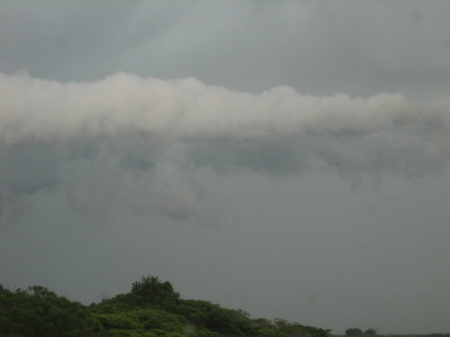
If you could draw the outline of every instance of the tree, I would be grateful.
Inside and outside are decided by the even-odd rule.
[[[247,311],[223,308],[219,305],[206,301],[180,299],[169,282],[161,282],[157,277],[147,276],[132,284],[132,290],[128,293],[118,295],[110,299],[105,299],[98,303],[93,303],[88,307],[60,296],[42,286],[34,286],[24,290],[19,289],[14,292],[6,289],[0,283],[0,337],[169,337],[217,337],[226,336],[243,337],[248,336],[271,337],[330,337],[330,330],[306,326],[281,319],[270,320],[263,318],[252,319]]]
[[[8,290],[0,286],[0,336],[54,337],[55,336],[67,337],[96,336],[101,335],[102,329],[100,324],[89,310],[81,304],[77,302],[72,302],[66,298],[58,296],[44,287],[40,286],[29,287],[27,291],[19,289],[14,292]]]
[[[134,282],[132,285],[131,293],[138,296],[142,298],[147,302],[148,302],[162,306],[162,307],[169,302],[177,301],[180,295],[174,291],[172,286],[169,281],[163,282],[159,281],[158,277],[148,276],[143,276],[140,281]]]
[[[319,328],[308,326],[303,325],[295,322],[291,323],[284,319],[278,319],[274,319],[274,323],[278,331],[288,336],[305,337],[329,337],[331,330],[326,330]]]
[[[276,328],[276,327],[272,322],[271,320],[264,318],[258,318],[254,319],[251,319],[251,323],[254,328],[261,329],[270,329],[275,330]]]
[[[354,336],[363,335],[363,331],[361,329],[357,328],[350,328],[346,330],[345,333],[348,336]]]
[[[376,330],[370,328],[364,331],[365,336],[366,335],[372,336],[377,334]]]

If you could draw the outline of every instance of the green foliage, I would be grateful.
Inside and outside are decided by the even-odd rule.
[[[367,335],[372,336],[377,334],[376,330],[370,328],[364,331],[364,335]]]
[[[356,336],[363,335],[363,331],[361,329],[357,328],[350,328],[346,330],[345,333],[348,336]]]
[[[262,328],[258,328],[256,331],[256,335],[262,337],[286,337],[286,334],[276,329],[268,328],[264,327]]]
[[[170,305],[177,301],[179,298],[179,294],[174,291],[172,285],[168,281],[164,282],[160,282],[157,277],[149,276],[145,276],[147,277],[142,277],[140,281],[134,282],[132,285],[131,294],[138,296],[144,303],[156,304],[162,307]]]
[[[204,328],[198,328],[192,333],[190,334],[196,337],[220,337],[220,335],[218,332],[214,332],[206,329]]]
[[[277,328],[276,327],[272,322],[272,321],[265,318],[259,318],[255,319],[251,319],[251,323],[254,328],[259,329],[269,329],[273,330]]]
[[[39,286],[30,287],[26,290],[17,289],[14,293],[0,286],[0,336],[25,336],[29,337],[36,336],[42,337],[49,336],[69,336],[73,337],[90,335],[95,336],[101,332],[101,326],[88,309],[76,302],[72,302],[65,298],[59,296],[43,287]]]
[[[207,301],[191,300],[180,300],[177,306],[171,308],[172,312],[183,316],[193,325],[223,334],[228,334],[237,336],[246,335],[253,335],[255,331],[248,316],[248,314],[241,310],[233,310],[223,308],[216,304],[213,304]]]
[[[113,329],[109,329],[106,335],[108,337],[138,337],[143,336],[141,333],[131,330]]]
[[[132,312],[143,325],[145,329],[159,329],[167,331],[176,332],[183,332],[185,328],[188,324],[188,321],[183,317],[166,312],[162,311],[152,310],[139,310],[135,312]]]
[[[171,336],[176,337],[187,336],[184,332],[189,323],[183,317],[156,309],[151,309],[141,310],[137,310],[124,312],[96,314],[95,315],[102,325],[105,330],[118,336],[123,335],[127,336],[134,333],[139,333],[139,336]]]
[[[134,316],[132,316],[128,313],[120,313],[116,314],[97,314],[96,316],[102,325],[106,330],[135,330],[141,328],[141,324],[136,320]]]
[[[299,337],[326,337],[330,336],[330,330],[326,330],[319,328],[307,326],[302,325],[298,323],[290,323],[283,319],[274,319],[274,323],[278,330],[288,336]]]
[[[305,326],[280,319],[270,320],[263,318],[252,319],[248,313],[242,310],[231,310],[206,301],[180,299],[180,295],[176,293],[169,282],[161,282],[157,277],[147,276],[133,283],[130,292],[86,306],[59,296],[42,286],[34,286],[24,290],[19,289],[14,292],[7,290],[0,285],[0,337],[101,337],[212,337],[231,336],[266,337],[329,337],[329,330]]]
[[[121,294],[114,297],[110,299],[103,299],[100,303],[96,303],[91,304],[89,308],[92,312],[99,313],[110,313],[131,311],[136,309],[138,307],[144,308],[151,307],[155,307],[152,305],[147,305],[142,302],[139,297],[133,294],[129,293],[127,294]]]

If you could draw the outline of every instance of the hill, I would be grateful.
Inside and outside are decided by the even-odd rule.
[[[18,289],[12,292],[0,285],[0,337],[7,337],[135,337],[139,336],[152,337],[220,337],[224,336],[261,337],[328,337],[331,331],[307,326],[281,319],[270,320],[263,318],[252,318],[246,311],[223,308],[219,305],[206,301],[181,298],[168,281],[162,282],[157,277],[146,276],[133,283],[130,292],[86,306],[62,297],[42,286],[32,286],[26,290]]]

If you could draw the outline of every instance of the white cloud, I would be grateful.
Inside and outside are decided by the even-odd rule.
[[[5,145],[26,141],[57,143],[107,136],[134,135],[147,138],[150,144],[168,144],[181,141],[215,146],[220,140],[219,148],[228,152],[245,153],[251,157],[272,147],[277,152],[292,156],[297,154],[290,147],[295,146],[300,155],[311,155],[337,165],[370,170],[370,166],[398,167],[402,170],[431,163],[439,168],[448,165],[449,158],[450,118],[448,114],[450,100],[445,98],[423,104],[417,103],[399,94],[381,93],[368,98],[353,98],[342,94],[329,97],[306,96],[297,94],[294,89],[287,87],[278,87],[257,95],[229,90],[222,87],[207,86],[193,78],[166,81],[153,78],[142,78],[122,72],[95,83],[62,83],[32,78],[25,73],[12,76],[1,74],[0,87],[2,95],[0,138]],[[229,153],[230,160],[235,154]],[[230,165],[240,165],[231,161]]]

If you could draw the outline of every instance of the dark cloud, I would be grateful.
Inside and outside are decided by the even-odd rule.
[[[34,79],[25,74],[10,76],[3,74],[0,82],[6,103],[0,112],[3,120],[0,137],[6,150],[6,195],[32,193],[45,188],[53,188],[62,181],[71,205],[86,216],[102,214],[112,207],[120,206],[135,214],[157,214],[175,219],[200,218],[206,211],[206,202],[199,199],[199,186],[193,181],[192,172],[199,166],[209,166],[220,172],[244,168],[254,171],[280,175],[298,174],[325,165],[352,181],[361,181],[363,176],[377,178],[386,173],[405,176],[424,175],[438,172],[447,167],[450,161],[450,124],[446,113],[450,106],[446,99],[439,99],[424,106],[397,94],[379,94],[367,99],[338,95],[331,97],[302,96],[289,87],[275,88],[257,95],[233,91],[219,87],[209,87],[193,78],[167,81],[151,78],[143,79],[131,74],[120,73],[95,83],[63,83]],[[63,159],[65,167],[59,168]]]
[[[11,146],[4,146],[0,145],[0,196],[1,200],[0,205],[0,219],[1,223],[8,223],[13,219],[20,219],[23,215],[27,213],[26,202],[27,197],[34,195],[41,190],[53,190],[60,184],[59,167],[59,158],[54,152],[52,147],[47,144],[35,143],[19,143]]]
[[[2,185],[11,193],[18,194],[31,194],[35,193],[41,189],[52,189],[56,187],[59,181],[58,168],[58,159],[52,148],[46,144],[35,143],[27,144],[16,144],[9,147],[2,147],[2,152],[1,157],[3,176],[6,179]]]

